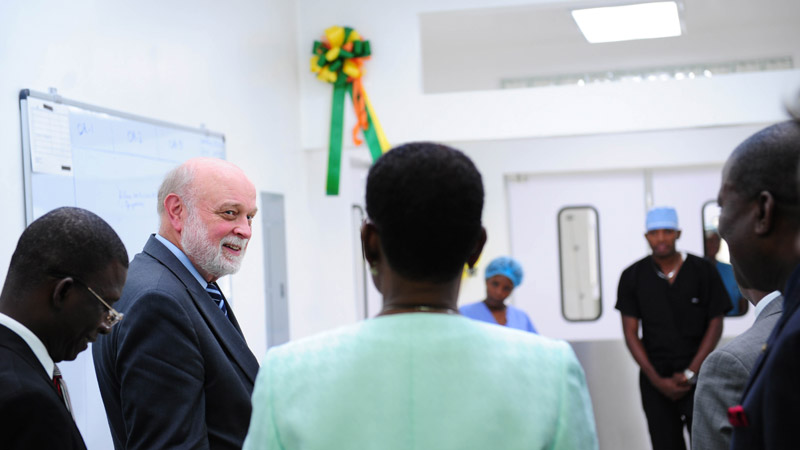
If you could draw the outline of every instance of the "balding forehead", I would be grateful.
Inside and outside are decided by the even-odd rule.
[[[237,182],[245,182],[254,189],[253,183],[249,179],[242,169],[230,162],[224,160],[209,158],[197,158],[186,163],[191,164],[195,170],[194,182],[203,184],[209,180],[213,180],[224,183]]]
[[[240,168],[231,162],[222,159],[203,157],[188,159],[184,164],[192,167],[199,171],[237,171],[243,175],[245,174]]]

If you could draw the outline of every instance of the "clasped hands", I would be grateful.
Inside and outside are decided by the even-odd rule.
[[[683,372],[675,372],[672,377],[659,377],[654,385],[662,394],[674,401],[678,400],[685,396],[691,389],[692,385],[686,377]]]

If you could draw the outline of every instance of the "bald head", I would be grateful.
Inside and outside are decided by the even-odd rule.
[[[244,179],[252,185],[243,171],[237,166],[227,161],[214,158],[199,157],[190,159],[168,172],[159,189],[157,211],[160,217],[165,213],[164,201],[169,194],[177,195],[190,205],[197,196],[197,184],[193,182],[197,179],[201,182],[210,179],[223,177]]]
[[[158,206],[161,222],[159,234],[181,249],[204,278],[209,282],[228,274],[235,273],[238,269],[251,235],[251,223],[256,211],[256,189],[241,169],[227,161],[210,158],[196,158],[187,161],[167,174],[159,190]]]
[[[771,193],[779,204],[797,206],[800,202],[798,191],[797,171],[800,160],[800,124],[795,121],[787,121],[763,129],[740,144],[733,152],[726,165],[726,180],[744,199],[751,200],[757,197],[760,192],[767,191]]]
[[[800,126],[794,122],[783,122],[760,131],[746,140],[735,149],[725,166],[718,201],[721,208],[719,220],[719,233],[729,246],[731,261],[739,280],[744,286],[766,292],[781,289],[793,269],[800,261],[800,256],[792,250],[800,221],[800,196],[798,192],[797,171],[800,160]]]
[[[71,207],[62,207],[49,212],[33,222],[23,231],[11,259],[7,277],[0,296],[0,311],[22,324],[39,338],[54,361],[72,360],[101,334],[109,334],[111,325],[106,307],[98,301],[97,295],[110,306],[121,296],[127,273],[128,259],[126,250],[118,235],[103,219],[87,210]]]
[[[73,207],[61,207],[47,213],[33,222],[23,231],[11,259],[3,297],[12,300],[19,295],[16,291],[21,288],[28,288],[54,275],[70,274],[85,280],[113,263],[128,268],[128,258],[126,250],[120,238],[107,222],[95,214],[87,210]]]

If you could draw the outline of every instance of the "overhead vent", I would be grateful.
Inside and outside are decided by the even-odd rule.
[[[582,85],[615,82],[651,82],[705,78],[728,74],[787,70],[794,69],[793,57],[782,57],[719,63],[701,64],[646,68],[631,70],[615,70],[596,72],[561,74],[562,75],[501,79],[500,84],[501,89],[508,89],[551,86],[572,85],[584,86]]]

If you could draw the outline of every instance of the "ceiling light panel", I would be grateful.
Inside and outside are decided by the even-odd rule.
[[[632,5],[572,10],[572,16],[588,42],[593,43],[600,43],[681,36],[681,28],[678,7],[675,1],[636,4]]]

